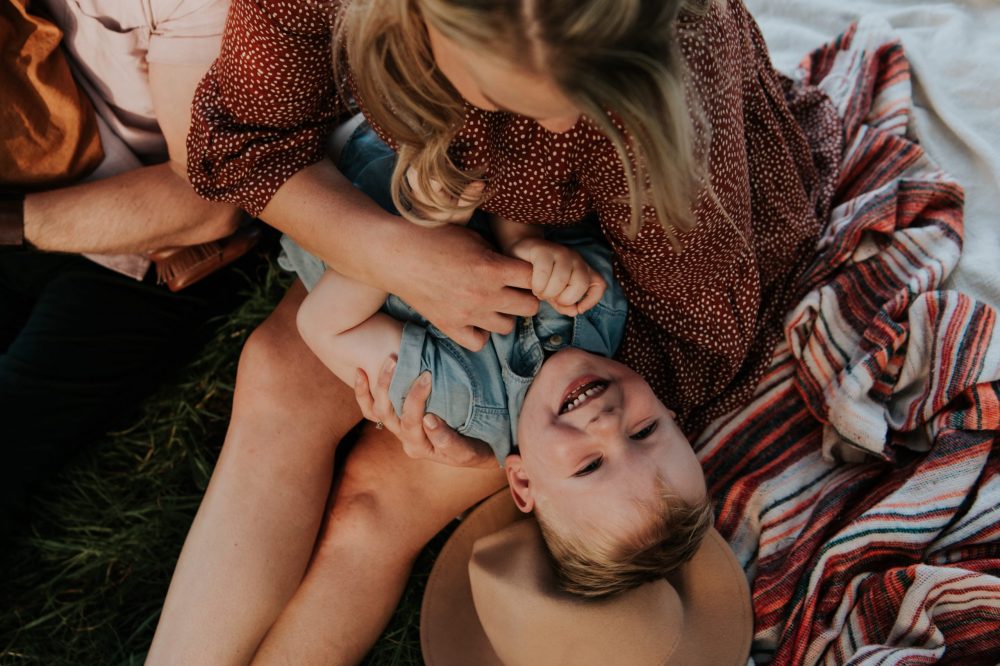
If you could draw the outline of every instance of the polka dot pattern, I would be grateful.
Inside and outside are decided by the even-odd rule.
[[[678,36],[708,129],[708,159],[715,198],[703,193],[696,203],[697,227],[679,236],[684,252],[676,254],[651,210],[644,211],[644,226],[633,240],[623,232],[630,219],[625,174],[612,143],[584,118],[566,133],[551,133],[529,118],[467,106],[465,123],[451,147],[452,158],[463,168],[485,170],[490,190],[486,210],[525,224],[570,225],[595,212],[616,256],[615,269],[632,306],[620,358],[643,375],[663,401],[678,412],[689,433],[745,400],[761,376],[780,333],[780,322],[794,294],[795,280],[812,257],[821,222],[828,210],[841,147],[840,122],[831,104],[819,90],[794,87],[773,70],[760,31],[739,0],[729,0],[705,17],[680,18]],[[322,157],[325,138],[338,111],[331,71],[329,32],[334,3],[287,0],[234,0],[221,56],[199,88],[189,144],[192,182],[203,195],[259,212],[286,178]]]

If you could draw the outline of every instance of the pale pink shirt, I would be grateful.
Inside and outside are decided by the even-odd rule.
[[[32,8],[45,14],[64,31],[63,44],[77,79],[92,101],[96,110],[105,158],[88,180],[106,177],[167,159],[166,145],[156,119],[148,75],[148,64],[152,62],[175,65],[208,65],[217,58],[230,0],[35,0]],[[141,255],[86,255],[98,263],[138,279],[146,273],[150,261]]]

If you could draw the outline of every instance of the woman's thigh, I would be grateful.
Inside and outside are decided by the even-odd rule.
[[[506,484],[501,470],[482,470],[450,467],[407,457],[397,439],[387,431],[379,431],[369,424],[339,467],[327,515],[307,571],[295,593],[268,632],[255,657],[255,663],[358,663],[377,639],[399,600],[414,560],[420,550],[441,528],[471,505]]]

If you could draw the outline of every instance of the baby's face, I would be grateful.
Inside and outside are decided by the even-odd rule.
[[[620,363],[570,347],[548,358],[526,395],[518,428],[519,454],[507,457],[508,476],[519,507],[528,512],[537,502],[568,528],[600,525],[605,531],[626,533],[637,527],[642,512],[636,511],[637,502],[652,503],[658,495],[657,477],[666,484],[667,490],[686,502],[697,503],[706,493],[703,472],[687,440],[674,421],[674,414],[657,399],[649,386],[639,375]]]

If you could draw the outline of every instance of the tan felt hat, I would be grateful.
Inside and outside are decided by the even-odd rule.
[[[748,585],[740,564],[720,533],[711,528],[694,557],[673,575],[605,600],[587,600],[559,591],[536,521],[517,510],[506,488],[481,503],[458,526],[436,559],[423,599],[420,630],[423,657],[428,666],[533,666],[544,665],[711,666],[746,665],[752,637],[753,618]]]

